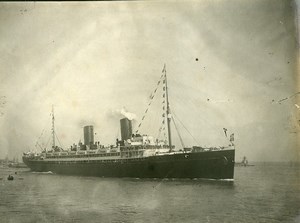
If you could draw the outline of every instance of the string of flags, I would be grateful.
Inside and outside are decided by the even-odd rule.
[[[165,124],[166,112],[165,114],[166,102],[165,98],[166,94],[166,81],[165,66],[164,67],[164,68],[162,72],[164,73],[163,76],[164,77],[163,80],[163,90],[162,99],[163,97],[162,106],[162,123],[163,129],[161,130],[164,130],[163,133],[165,141],[167,139],[166,130]]]
[[[163,77],[162,84],[163,82],[162,91],[163,89],[162,96],[162,112],[161,119],[162,117],[161,125],[159,129],[157,138],[159,139],[162,132],[163,132],[163,138],[166,142],[167,141],[166,124],[165,126],[166,120],[166,98],[166,74],[165,65],[162,71],[161,80]]]
[[[166,139],[166,135],[165,126],[164,124],[160,124],[162,125],[160,126],[157,138],[159,139],[160,137],[161,132],[163,131],[164,139]]]
[[[159,80],[157,83],[156,87],[149,97],[150,100],[142,118],[137,128],[136,133],[138,133],[141,126],[143,122],[154,99],[158,90],[158,88],[162,82],[162,89],[163,91],[162,96],[163,100],[162,101],[162,109],[163,111],[161,116],[162,118],[161,125],[159,129],[158,137],[157,137],[158,139],[163,131],[163,136],[166,141],[167,139],[166,128],[165,123],[166,123],[165,119],[167,118],[166,115],[166,107],[167,109],[166,100],[166,72],[165,65],[162,71],[163,74],[161,75]]]
[[[165,76],[162,74],[158,82],[157,81],[157,85],[154,91],[150,94],[149,98],[150,100],[148,104],[147,109],[145,111],[140,123],[139,124],[137,128],[136,133],[138,133],[143,121],[144,120],[149,109],[152,103],[154,98],[156,95],[156,93],[160,84],[161,84],[162,80],[161,79]]]

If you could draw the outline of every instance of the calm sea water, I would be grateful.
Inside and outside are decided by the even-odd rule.
[[[130,179],[64,176],[47,173],[33,173],[25,169],[18,169],[0,168],[0,217],[0,222],[231,222],[300,222],[300,167],[296,165],[277,163],[258,163],[252,167],[235,167],[235,183],[201,180],[174,180]],[[7,181],[8,174],[14,174],[15,180]]]

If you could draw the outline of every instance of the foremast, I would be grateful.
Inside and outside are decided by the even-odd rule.
[[[160,85],[162,79],[163,85],[163,111],[162,115],[163,119],[162,121],[162,125],[159,129],[159,134],[160,134],[162,129],[165,130],[165,119],[167,119],[167,128],[168,136],[167,138],[166,133],[164,130],[165,144],[169,147],[169,151],[172,151],[172,143],[171,130],[170,123],[172,118],[171,113],[168,95],[167,76],[166,68],[166,64],[164,64],[161,77],[157,84],[157,86],[153,93],[151,93],[150,98],[151,101],[150,102],[148,105],[147,109],[145,111],[140,123],[139,124],[137,128],[136,133],[138,133],[143,121],[144,120],[149,108],[156,93],[159,85]],[[165,106],[166,104],[166,108],[165,110]],[[166,142],[167,140],[167,144]]]

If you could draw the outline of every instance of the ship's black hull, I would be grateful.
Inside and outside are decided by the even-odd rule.
[[[221,179],[233,179],[234,175],[234,162],[235,150],[222,150],[220,151],[212,151],[193,153],[184,153],[168,155],[126,159],[105,160],[97,160],[67,161],[56,161],[36,160],[24,157],[23,158],[24,163],[33,171],[43,172],[50,171],[58,174],[91,176],[108,177],[122,177],[145,178],[198,178]]]

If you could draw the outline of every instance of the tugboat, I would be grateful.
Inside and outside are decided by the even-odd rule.
[[[171,120],[177,130],[176,124],[172,115],[168,98],[168,91],[166,65],[164,67],[161,76],[154,91],[149,98],[153,99],[159,86],[162,85],[162,120],[159,132],[167,130],[164,134],[166,140],[161,140],[148,135],[142,134],[139,131],[142,122],[138,125],[137,130],[133,132],[131,119],[127,117],[120,120],[121,132],[121,139],[116,139],[115,145],[106,146],[102,145],[98,142],[94,142],[94,133],[93,126],[86,126],[83,128],[84,132],[84,143],[74,144],[70,149],[65,150],[55,145],[54,111],[52,107],[52,149],[43,151],[39,153],[28,152],[23,154],[23,162],[33,171],[51,172],[59,174],[77,175],[107,177],[157,178],[186,178],[225,179],[233,180],[234,176],[235,149],[233,143],[233,133],[230,139],[231,144],[227,146],[213,147],[206,148],[198,145],[187,148],[182,144],[182,148],[178,149],[172,144],[171,127]],[[151,100],[142,119],[143,121],[146,114],[151,103]],[[182,139],[179,134],[180,142]]]
[[[246,156],[244,156],[242,161],[241,162],[237,162],[236,161],[235,166],[245,166],[243,167],[251,166],[255,166],[252,164],[248,164],[248,160],[247,160]]]
[[[11,180],[10,181],[14,180],[14,177],[11,175],[10,174],[7,178],[7,180]]]

